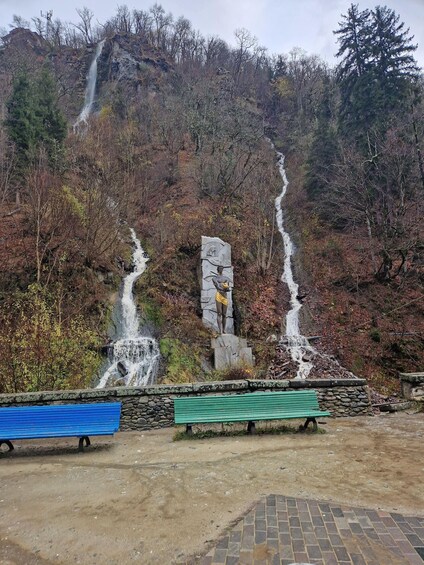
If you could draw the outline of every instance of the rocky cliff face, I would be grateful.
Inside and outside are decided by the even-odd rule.
[[[27,54],[32,52],[39,56],[44,57],[49,49],[49,45],[47,41],[38,34],[26,28],[15,28],[10,33],[3,37],[3,51],[12,49],[20,52],[22,55]]]
[[[19,68],[26,68],[30,73],[35,72],[47,62],[51,65],[59,84],[62,109],[72,123],[83,105],[87,74],[97,46],[92,44],[78,50],[66,46],[53,48],[41,35],[24,28],[16,28],[3,38],[3,46],[0,52],[0,73],[4,78],[4,83],[8,86],[0,94],[0,104],[4,104],[10,94],[12,78]],[[164,73],[168,74],[173,69],[159,51],[153,49],[142,38],[129,34],[117,34],[106,39],[98,65],[98,75],[97,88],[100,96],[105,96],[118,85],[124,88],[130,94],[136,93],[142,85],[153,91],[159,87]]]
[[[100,98],[107,100],[112,98],[117,90],[125,93],[125,97],[133,98],[142,90],[152,93],[157,92],[165,82],[169,74],[172,70],[171,66],[159,52],[153,49],[139,37],[129,34],[118,34],[106,40],[98,64],[98,89]]]
[[[102,54],[101,59],[104,65],[103,71],[100,71],[100,78],[115,81],[123,80],[137,82],[142,79],[143,75],[148,69],[152,72],[156,71],[156,77],[163,72],[167,73],[171,69],[170,65],[160,53],[149,46],[143,39],[130,34],[117,34],[106,41]]]

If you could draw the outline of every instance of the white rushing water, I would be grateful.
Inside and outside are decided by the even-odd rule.
[[[125,277],[119,306],[120,310],[121,330],[119,339],[109,348],[109,358],[110,364],[100,380],[98,388],[114,385],[117,381],[126,386],[145,386],[154,382],[159,364],[160,354],[156,340],[150,337],[139,335],[139,319],[133,293],[133,288],[136,281],[145,271],[148,259],[133,229],[130,228],[131,235],[134,246],[133,259],[134,270]]]
[[[97,62],[100,55],[102,51],[105,40],[101,40],[97,45],[95,55],[91,63],[87,77],[87,81],[85,93],[85,98],[84,105],[73,127],[76,131],[81,124],[86,124],[89,116],[91,112],[94,100],[97,80]]]
[[[284,269],[282,280],[287,284],[290,294],[290,300],[291,308],[286,317],[286,335],[284,339],[284,344],[290,352],[293,360],[298,364],[297,379],[306,379],[314,365],[305,359],[311,356],[315,351],[304,336],[300,334],[299,321],[299,312],[302,306],[298,298],[298,285],[294,280],[292,266],[292,258],[294,251],[294,247],[289,234],[285,231],[283,219],[282,201],[287,191],[288,181],[284,165],[284,155],[277,151],[279,170],[283,183],[282,191],[275,201],[277,224],[283,239],[285,257],[284,262]]]
[[[139,319],[133,293],[134,282],[144,273],[148,259],[135,233],[134,229],[130,228],[134,249],[132,260],[134,268],[132,272],[125,277],[119,305],[119,320],[120,334],[114,344],[109,347],[109,365],[100,380],[96,388],[103,388],[107,386],[113,386],[117,383],[127,386],[142,386],[154,383],[159,363],[160,354],[157,342],[152,337],[139,335]],[[105,40],[101,40],[98,45],[88,73],[84,105],[74,125],[74,130],[78,131],[79,126],[87,124],[87,120],[92,110],[95,94],[97,78],[97,61],[102,51]],[[107,203],[109,208],[115,215],[116,203],[110,198]]]

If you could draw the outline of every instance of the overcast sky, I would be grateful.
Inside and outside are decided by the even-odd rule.
[[[217,35],[234,45],[233,30],[243,27],[255,35],[270,53],[287,53],[294,47],[300,47],[311,54],[318,54],[331,64],[334,64],[334,55],[337,49],[332,31],[336,29],[341,14],[345,14],[352,0],[163,0],[157,2],[176,17],[185,16],[204,35]],[[0,28],[8,29],[14,13],[28,19],[40,15],[40,11],[53,10],[53,17],[66,21],[78,21],[76,9],[86,6],[92,10],[97,20],[103,22],[115,13],[117,6],[125,4],[130,8],[147,9],[153,5],[155,1],[106,0],[18,0],[0,0]],[[356,0],[360,9],[373,8],[377,5],[386,5],[397,12],[415,37],[415,42],[419,45],[415,56],[421,66],[424,67],[424,0]]]

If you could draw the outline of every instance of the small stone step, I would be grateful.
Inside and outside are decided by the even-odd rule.
[[[399,402],[379,404],[375,404],[374,403],[373,408],[377,408],[382,412],[388,412],[392,413],[400,411],[402,411],[415,407],[416,403],[409,401],[405,401],[407,402]]]

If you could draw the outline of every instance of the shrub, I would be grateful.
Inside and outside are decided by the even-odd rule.
[[[253,368],[245,365],[241,365],[236,367],[232,367],[223,371],[217,372],[219,376],[219,380],[238,380],[255,379],[255,373]]]
[[[90,384],[101,363],[99,348],[100,344],[98,335],[88,327],[84,319],[79,316],[64,320],[62,315],[60,299],[35,284],[29,287],[27,291],[11,298],[2,318],[2,331],[0,335],[0,393],[81,388],[85,388]]]
[[[182,383],[195,381],[201,370],[200,357],[196,350],[190,346],[177,339],[167,338],[160,339],[160,351],[166,363],[166,373],[164,383]]]
[[[374,328],[370,330],[369,335],[372,340],[378,343],[381,341],[381,334],[379,330],[380,329]]]

